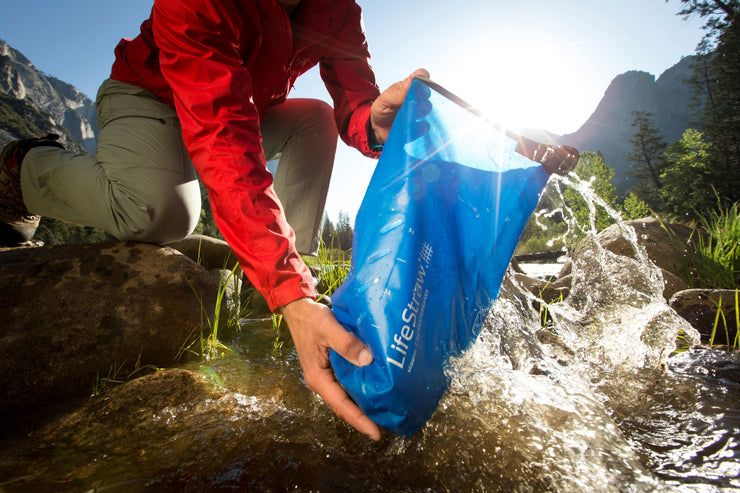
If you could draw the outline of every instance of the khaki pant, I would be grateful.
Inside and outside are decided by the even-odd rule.
[[[22,163],[21,180],[24,202],[31,213],[103,229],[118,239],[162,243],[183,238],[192,232],[200,216],[201,200],[195,170],[184,146],[179,121],[173,108],[161,102],[150,91],[109,79],[100,88],[96,102],[100,129],[95,157],[51,147],[40,147],[30,150]],[[268,112],[261,126],[265,154],[268,160],[279,158],[274,184],[290,225],[294,228],[299,253],[315,254],[318,248],[324,208],[337,142],[337,134],[331,106],[316,100],[290,100]]]

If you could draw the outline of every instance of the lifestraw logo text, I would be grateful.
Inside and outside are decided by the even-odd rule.
[[[417,326],[423,314],[429,290],[424,290],[424,283],[433,255],[433,248],[428,244],[424,242],[417,259],[419,265],[414,286],[411,295],[411,300],[405,307],[401,315],[401,329],[391,337],[390,349],[387,353],[386,361],[390,364],[402,369],[406,367],[407,358],[412,361],[414,348],[411,342],[417,332]]]

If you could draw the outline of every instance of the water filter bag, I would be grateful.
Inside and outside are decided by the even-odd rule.
[[[332,351],[331,361],[338,380],[367,415],[387,430],[403,435],[413,435],[430,419],[449,383],[443,370],[449,357],[458,355],[472,344],[494,302],[517,243],[550,175],[541,164],[522,155],[520,141],[489,123],[468,106],[428,79],[414,79],[405,101],[396,118],[356,218],[351,269],[347,278],[331,299],[337,320],[367,344],[374,356],[373,365],[357,368]]]

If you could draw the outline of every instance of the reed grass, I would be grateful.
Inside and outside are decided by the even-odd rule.
[[[726,345],[732,349],[740,349],[740,303],[739,296],[740,290],[736,289],[734,293],[734,300],[735,322],[736,332],[734,340],[730,340],[728,321],[724,312],[722,309],[722,296],[720,295],[717,305],[717,309],[713,326],[709,342],[710,346],[715,346],[715,340],[719,327],[719,321],[722,320],[722,325],[724,330]]]
[[[706,241],[700,234],[698,238],[698,254],[693,260],[693,267],[700,280],[702,287],[732,289],[740,288],[740,204],[736,203],[725,209],[720,203],[717,209],[708,215],[700,217],[700,224],[707,233]]]

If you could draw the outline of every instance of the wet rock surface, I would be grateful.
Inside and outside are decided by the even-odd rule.
[[[703,341],[721,345],[732,345],[737,335],[736,290],[691,289],[676,293],[670,300],[669,305],[695,328],[700,332]]]
[[[625,230],[617,223],[598,233],[597,238],[600,247],[618,256],[638,260],[640,255],[631,242],[632,236],[627,228],[634,228],[636,244],[643,248],[648,259],[660,269],[664,285],[663,296],[673,309],[699,331],[704,342],[709,342],[717,313],[720,294],[722,298],[721,310],[727,320],[728,330],[725,335],[724,324],[720,318],[720,326],[715,336],[715,344],[727,344],[727,334],[731,344],[736,334],[734,290],[705,290],[689,289],[689,284],[686,279],[690,257],[697,254],[698,237],[702,236],[706,240],[706,233],[682,224],[662,223],[652,217],[623,222]],[[514,276],[520,284],[547,303],[555,302],[568,297],[573,279],[573,263],[570,257],[563,265],[556,279],[550,283],[528,278],[519,271]],[[579,257],[579,247],[571,253],[571,257]],[[692,284],[698,279],[691,279]]]
[[[47,406],[89,395],[96,379],[106,378],[121,379],[141,367],[171,365],[193,341],[200,337],[203,305],[206,313],[212,313],[215,302],[216,284],[204,269],[173,249],[148,244],[117,243],[75,244],[1,251],[0,256],[0,292],[3,322],[0,326],[0,344],[6,351],[0,362],[0,412],[5,417],[24,417],[27,412],[38,413]]]
[[[697,387],[705,381],[661,370],[662,348],[674,341],[679,323],[691,328],[662,301],[660,288],[637,260],[599,250],[576,258],[570,274],[551,284],[510,274],[473,350],[454,364],[452,386],[428,426],[411,438],[388,436],[379,443],[370,442],[338,419],[322,401],[302,384],[300,366],[287,334],[265,325],[242,325],[237,333],[218,337],[232,349],[216,359],[195,361],[141,376],[89,398],[89,392],[72,403],[60,410],[47,403],[39,407],[48,415],[27,430],[0,441],[0,483],[4,491],[221,491],[655,491],[655,471],[673,486],[683,473],[684,463],[673,459],[698,432],[690,426],[696,419],[716,424],[707,433],[734,454],[736,422],[720,423],[712,407],[737,410],[735,399],[725,402],[728,375],[737,380],[737,364],[732,360],[723,366],[721,386]],[[550,304],[555,326],[542,327],[542,310],[528,308],[536,295]],[[652,442],[663,444],[673,435],[682,436],[684,425],[686,438],[664,450],[651,451]],[[664,403],[679,394],[678,415],[664,414]],[[140,272],[128,279],[109,282],[123,291],[134,278],[150,279]],[[145,255],[125,251],[140,245],[117,244],[123,259]],[[711,471],[734,461],[707,459]],[[687,421],[680,413],[695,407],[703,412]],[[108,265],[122,271],[122,259],[114,262],[102,251]],[[704,445],[686,452],[692,457],[705,455]],[[190,262],[167,248],[160,254]],[[153,302],[139,299],[130,302],[151,307]],[[672,434],[662,433],[666,425],[659,418],[664,415]],[[731,479],[719,479],[722,486],[735,485]],[[715,446],[710,443],[705,454],[714,454]],[[711,478],[711,472],[700,471],[702,478]],[[71,269],[57,268],[59,277]],[[100,265],[87,274],[105,270]]]

